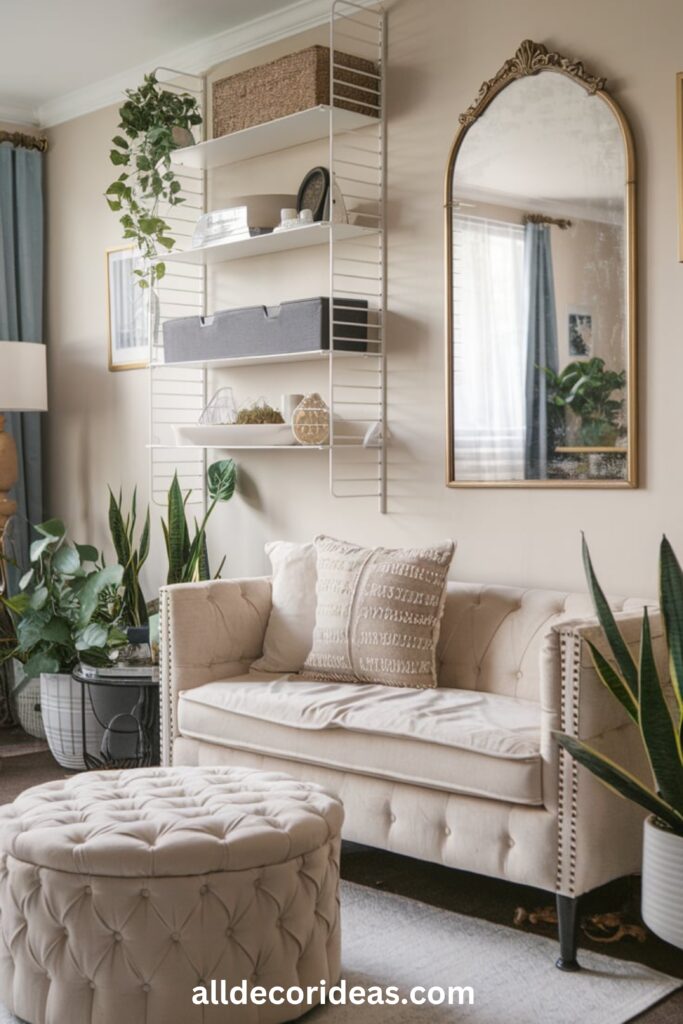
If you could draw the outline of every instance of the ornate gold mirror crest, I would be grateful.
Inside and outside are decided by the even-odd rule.
[[[448,161],[445,184],[448,456],[448,486],[559,487],[633,487],[637,484],[636,357],[635,160],[631,131],[618,105],[606,91],[606,79],[588,72],[583,65],[527,39],[492,78],[484,82],[471,106],[459,116],[459,126]]]

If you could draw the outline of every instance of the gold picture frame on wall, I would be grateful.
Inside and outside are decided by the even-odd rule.
[[[107,249],[105,255],[105,265],[107,288],[108,352],[108,369],[113,372],[145,368],[149,365],[149,305],[152,298],[150,290],[141,288],[134,271],[143,267],[142,258],[134,246],[126,245]]]

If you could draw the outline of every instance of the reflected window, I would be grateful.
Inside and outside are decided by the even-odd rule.
[[[461,480],[523,480],[525,469],[525,374],[526,357],[524,291],[524,229],[522,225],[462,214],[455,208],[453,226],[453,278],[455,301],[453,332],[453,387],[457,400],[454,407],[456,476]]]

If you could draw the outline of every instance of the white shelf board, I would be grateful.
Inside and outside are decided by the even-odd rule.
[[[258,355],[239,357],[232,357],[194,361],[156,362],[151,364],[153,368],[192,368],[209,370],[251,365],[267,365],[273,363],[291,363],[309,361],[325,361],[329,359],[330,355],[329,351],[318,349],[294,353],[281,353],[269,355]],[[375,351],[344,351],[335,350],[334,358],[355,358],[376,357],[382,353]]]
[[[209,445],[187,444],[150,444],[146,446],[151,449],[208,450],[271,451],[303,451],[307,450],[318,451],[329,450],[330,445],[300,445],[296,444],[288,445]]]
[[[175,150],[173,154],[173,162],[178,165],[203,170],[207,170],[329,137],[329,105],[320,105],[268,122],[199,143],[193,146]],[[351,131],[366,126],[380,124],[379,118],[334,107],[334,134]]]
[[[329,244],[331,237],[337,242],[379,233],[376,228],[349,224],[337,224],[333,226],[328,222],[318,222],[313,224],[295,228],[286,231],[255,236],[248,238],[223,242],[167,255],[162,260],[165,264],[176,263],[205,266],[227,261],[325,244]]]

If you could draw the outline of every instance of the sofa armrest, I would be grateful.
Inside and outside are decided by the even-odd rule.
[[[541,741],[544,805],[557,816],[557,890],[566,895],[580,894],[617,877],[640,870],[643,812],[635,805],[618,797],[560,747],[554,735],[557,730],[586,742],[650,785],[650,771],[639,730],[598,676],[587,641],[591,641],[613,665],[614,661],[599,623],[594,619],[561,622],[547,635],[541,657]],[[639,657],[642,611],[614,615],[636,664]],[[651,615],[654,654],[661,678],[668,678],[668,653],[661,615],[655,610]]]
[[[161,589],[159,625],[162,764],[170,764],[173,741],[178,736],[176,708],[180,692],[216,680],[236,676],[248,670],[250,664],[262,654],[263,640],[271,608],[271,580],[265,577],[233,580],[218,580],[168,586]]]
[[[596,618],[568,620],[555,625],[547,639],[542,655],[540,696],[542,709],[542,747],[544,756],[548,755],[555,743],[553,732],[558,730],[588,742],[611,730],[630,724],[630,717],[600,679],[593,663],[588,641],[598,648],[611,664],[615,664],[602,629]],[[636,665],[638,665],[643,612],[616,613],[615,618]],[[658,611],[650,611],[650,620],[655,661],[662,678],[668,678],[668,654],[662,616]]]

